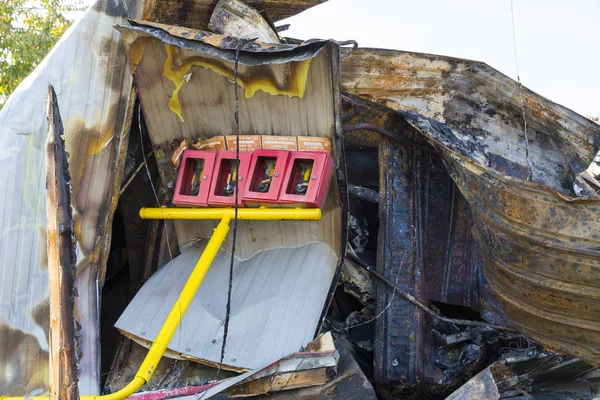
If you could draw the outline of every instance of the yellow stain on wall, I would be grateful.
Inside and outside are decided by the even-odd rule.
[[[147,41],[147,38],[143,37],[136,37],[132,43],[128,47],[128,57],[132,73],[135,74],[137,67],[140,63],[144,52]]]
[[[238,75],[238,84],[245,89],[245,98],[251,98],[260,90],[272,95],[285,95],[295,97],[303,98],[306,90],[306,83],[312,59],[302,60],[304,61],[291,62],[290,75],[285,84],[281,85],[264,75],[252,77],[252,67],[249,67],[250,71],[246,76],[242,75]],[[163,75],[173,83],[175,87],[169,101],[169,109],[178,116],[181,122],[184,122],[181,112],[181,104],[179,98],[179,92],[185,82],[185,77],[190,71],[192,67],[197,66],[209,69],[230,80],[234,80],[234,70],[216,61],[197,58],[178,63],[176,62],[175,57],[176,47],[164,43],[167,55],[164,66]]]
[[[105,132],[102,132],[100,137],[96,137],[91,140],[88,146],[88,150],[87,152],[89,156],[99,154],[109,143],[114,137],[114,133],[110,130],[106,130]]]

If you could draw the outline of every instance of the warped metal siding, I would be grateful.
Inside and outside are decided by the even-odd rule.
[[[575,355],[597,366],[600,359],[600,198],[575,198],[573,183],[577,174],[586,169],[600,146],[600,126],[573,112],[540,96],[483,63],[440,56],[379,49],[359,49],[348,58],[343,69],[343,88],[350,93],[367,98],[394,110],[427,138],[440,152],[455,182],[469,204],[475,221],[474,234],[484,258],[484,272],[514,326],[550,349]]]
[[[464,132],[445,127],[412,112],[400,111],[409,122],[433,141],[442,154],[454,180],[469,203],[475,223],[474,232],[484,258],[484,271],[489,282],[514,326],[549,349],[574,355],[596,366],[600,363],[600,302],[600,198],[570,198],[543,184],[511,178],[473,160],[461,147],[464,143]]]
[[[33,73],[21,83],[0,112],[0,163],[3,169],[0,178],[0,326],[0,393],[7,395],[22,395],[46,392],[48,387],[48,337],[49,317],[46,233],[45,143],[46,131],[46,98],[48,82],[55,87],[62,114],[73,188],[72,201],[77,241],[77,266],[75,314],[80,326],[80,391],[86,395],[99,392],[99,298],[103,269],[109,246],[112,214],[116,205],[124,139],[128,133],[127,112],[131,100],[132,78],[118,32],[112,28],[114,24],[124,22],[129,3],[100,1],[72,26]]]

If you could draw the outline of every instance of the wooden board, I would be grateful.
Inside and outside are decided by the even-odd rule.
[[[63,137],[64,131],[54,88],[50,84],[48,90],[47,109],[48,131],[46,142],[46,182],[47,192],[48,270],[50,291],[49,295],[50,311],[50,326],[49,330],[50,356],[50,399],[78,400],[78,363],[76,351],[74,304],[76,265],[74,224],[72,216],[70,178]]]

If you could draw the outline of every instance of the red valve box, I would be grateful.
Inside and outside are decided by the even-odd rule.
[[[239,168],[236,168],[236,150],[232,151],[218,151],[217,154],[208,199],[208,205],[213,206],[221,207],[235,205],[235,179],[238,179],[238,206],[243,206],[243,188],[248,176],[248,172],[252,156],[252,152],[248,151],[239,151]]]
[[[247,179],[244,186],[243,197],[243,201],[246,206],[274,206],[278,205],[278,200],[287,166],[289,157],[291,152],[283,150],[257,149],[253,154]]]
[[[216,156],[215,152],[202,151],[196,150],[184,150],[181,162],[173,199],[173,204],[188,206],[208,206],[208,198]]]
[[[333,171],[333,161],[329,152],[315,152],[295,151],[291,153],[279,198],[279,202],[282,207],[289,207],[291,206],[313,208],[322,208],[324,204],[328,191]]]

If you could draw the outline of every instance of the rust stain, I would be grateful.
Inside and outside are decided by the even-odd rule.
[[[48,267],[48,263],[47,240],[47,231],[46,227],[42,226],[40,226],[38,231],[40,240],[39,241],[41,248],[40,261],[40,265],[42,269],[47,269]]]
[[[278,82],[268,67],[263,66],[257,67],[246,67],[244,72],[238,73],[238,84],[245,89],[245,98],[252,98],[256,92],[261,90],[272,95],[284,95],[303,98],[305,93],[308,74],[312,58],[307,60],[290,62],[286,67],[283,82]],[[197,55],[190,57],[183,57],[180,48],[164,43],[167,56],[164,65],[163,75],[173,83],[175,87],[169,100],[169,107],[179,118],[183,122],[179,92],[189,78],[192,67],[200,67],[209,69],[230,80],[234,80],[234,72],[231,64],[227,64],[214,59]]]
[[[530,94],[521,92],[522,93],[517,92],[514,96],[514,101],[520,103],[521,101],[525,108],[527,116],[535,120],[544,120],[548,122],[555,122],[561,120],[562,116],[557,112],[545,106],[538,101],[538,99]]]
[[[148,39],[147,37],[146,37],[133,34],[129,35],[122,35],[127,50],[129,63],[132,73],[135,74],[138,66],[141,62]]]
[[[72,191],[73,195],[72,202],[76,237],[84,254],[88,254],[92,252],[96,243],[99,212],[106,193],[99,193],[98,189],[103,187],[110,172],[101,173],[106,177],[98,176],[97,165],[108,165],[112,156],[112,142],[115,137],[114,130],[114,123],[118,118],[120,101],[116,101],[110,108],[105,118],[98,116],[94,118],[98,122],[91,125],[80,119],[66,121],[65,141],[69,157],[69,168],[72,179]]]

